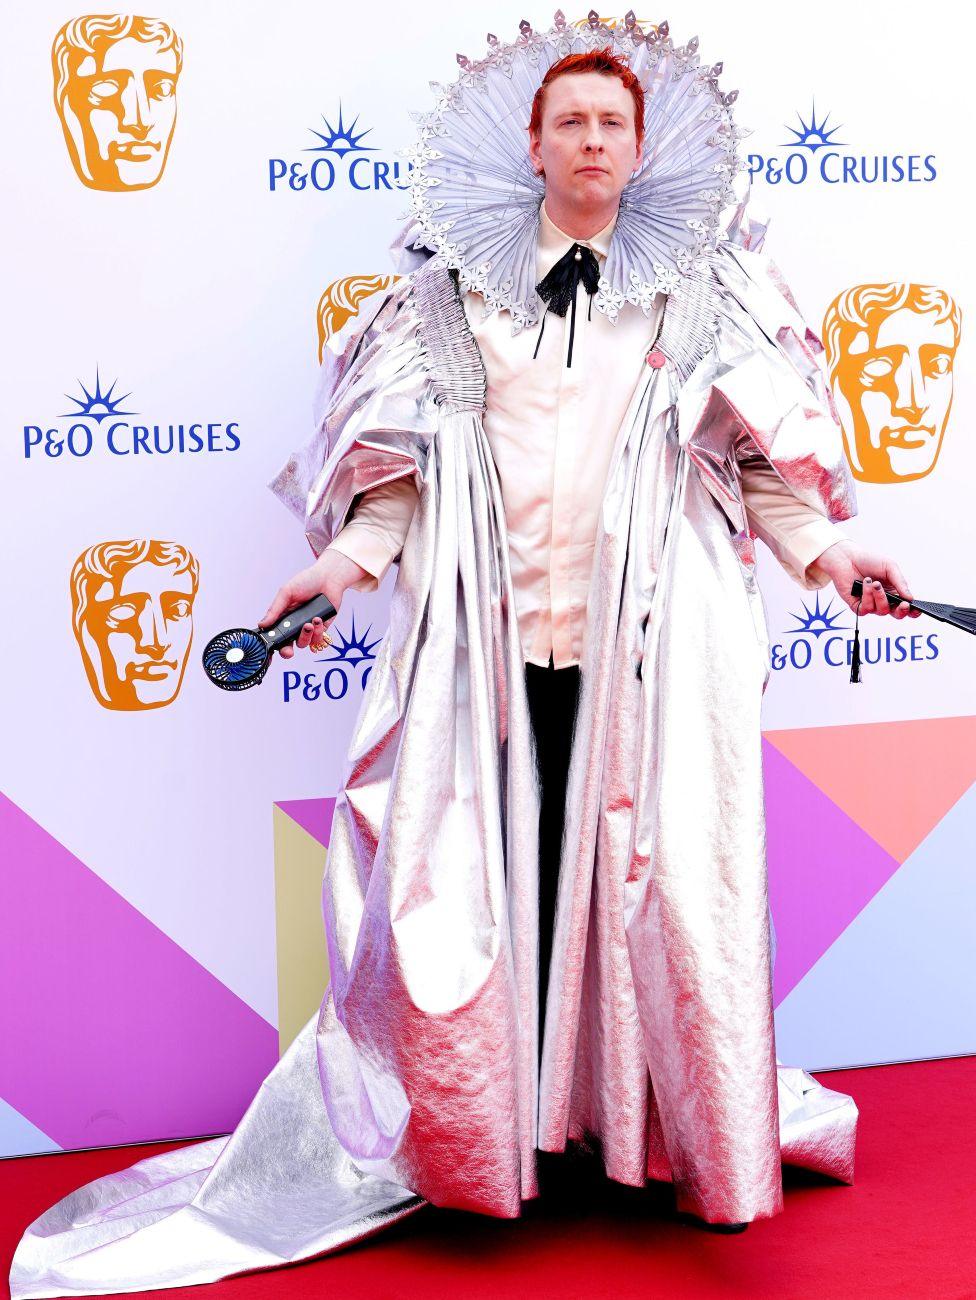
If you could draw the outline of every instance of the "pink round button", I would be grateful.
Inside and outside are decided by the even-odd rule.
[[[647,354],[646,361],[653,368],[661,368],[666,364],[667,358],[659,349],[653,349]]]

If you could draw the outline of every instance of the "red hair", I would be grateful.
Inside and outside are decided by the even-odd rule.
[[[542,116],[545,88],[560,76],[574,73],[595,72],[619,77],[626,89],[630,91],[634,104],[636,136],[638,148],[643,145],[644,127],[645,99],[643,88],[638,78],[623,59],[613,54],[609,46],[602,49],[567,55],[549,67],[534,97],[528,131],[536,135],[541,135]]]

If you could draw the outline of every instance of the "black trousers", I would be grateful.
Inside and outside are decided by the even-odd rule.
[[[539,1033],[539,1051],[542,1046],[551,954],[569,761],[579,693],[580,675],[578,665],[555,670],[551,655],[548,667],[525,663],[529,710],[537,747],[541,794],[539,833],[540,908]]]

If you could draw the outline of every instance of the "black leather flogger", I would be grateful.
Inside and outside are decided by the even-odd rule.
[[[600,271],[597,257],[589,247],[574,242],[564,255],[556,262],[547,274],[536,286],[539,296],[548,304],[540,326],[539,335],[533,357],[536,359],[544,330],[546,315],[551,311],[558,316],[565,317],[567,310],[571,310],[570,329],[568,347],[567,366],[571,366],[575,330],[576,290],[581,280],[589,297],[588,319],[592,318],[592,296],[599,285]]]
[[[897,592],[885,590],[889,608],[894,609],[904,601],[912,608],[976,636],[976,608],[956,606],[938,602],[924,601],[903,596]],[[858,601],[851,664],[850,683],[861,683],[861,659],[859,629],[860,604],[863,598],[863,580],[859,578],[852,583],[852,594]]]

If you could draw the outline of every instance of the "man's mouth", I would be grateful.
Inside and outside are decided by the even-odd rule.
[[[607,169],[594,166],[589,166],[578,169],[580,173],[592,173],[607,174]]]

